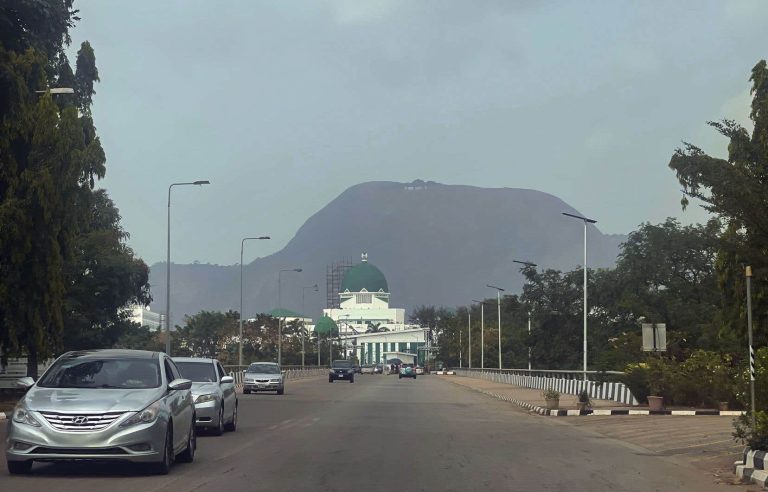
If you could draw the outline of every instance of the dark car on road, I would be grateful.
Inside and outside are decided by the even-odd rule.
[[[354,383],[355,368],[351,361],[345,360],[337,360],[333,362],[329,371],[329,384],[337,380],[347,380],[351,383]]]
[[[403,364],[400,368],[399,375],[399,379],[406,377],[416,379],[417,376],[416,371],[414,364]]]

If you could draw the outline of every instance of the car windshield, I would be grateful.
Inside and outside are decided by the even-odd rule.
[[[351,368],[353,364],[349,361],[345,360],[336,360],[338,361],[333,361],[332,366],[334,368]]]
[[[68,358],[57,361],[45,374],[38,384],[39,387],[54,388],[69,388],[138,389],[159,387],[161,382],[158,360],[148,359],[119,359],[107,358],[103,359],[91,358]]]
[[[194,382],[216,382],[217,380],[213,364],[209,362],[183,362],[175,361],[176,365],[181,373],[182,378],[188,379]]]
[[[249,366],[246,372],[250,373],[269,374],[279,374],[280,372],[279,366],[275,364],[258,363],[254,363]]]

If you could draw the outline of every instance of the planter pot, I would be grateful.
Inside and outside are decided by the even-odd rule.
[[[729,403],[727,402],[719,402],[719,408],[718,406],[719,411],[728,411],[729,409]]]
[[[658,411],[662,410],[664,406],[663,401],[663,397],[659,396],[647,396],[650,411]]]
[[[577,407],[579,411],[584,411],[588,409],[588,403],[584,402],[577,402]]]
[[[546,398],[546,408],[550,410],[557,410],[559,407],[559,398]]]

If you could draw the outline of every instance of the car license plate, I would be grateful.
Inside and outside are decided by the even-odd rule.
[[[258,387],[259,388],[261,389],[266,388],[266,385],[264,384],[259,384]]]

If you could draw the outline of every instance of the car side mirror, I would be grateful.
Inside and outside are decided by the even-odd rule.
[[[247,371],[247,369],[243,369],[242,372],[244,375]]]
[[[33,378],[31,377],[24,377],[17,380],[16,383],[17,388],[22,389],[26,391],[27,390],[33,386],[35,382]]]
[[[224,376],[223,378],[222,376],[220,383],[223,384],[234,383],[234,378],[230,376]]]
[[[283,374],[283,375],[287,373],[287,371],[285,370],[281,370],[281,374]]]
[[[187,390],[191,389],[192,381],[187,379],[183,379],[179,378],[181,379],[176,379],[169,383],[168,388],[170,390]]]

